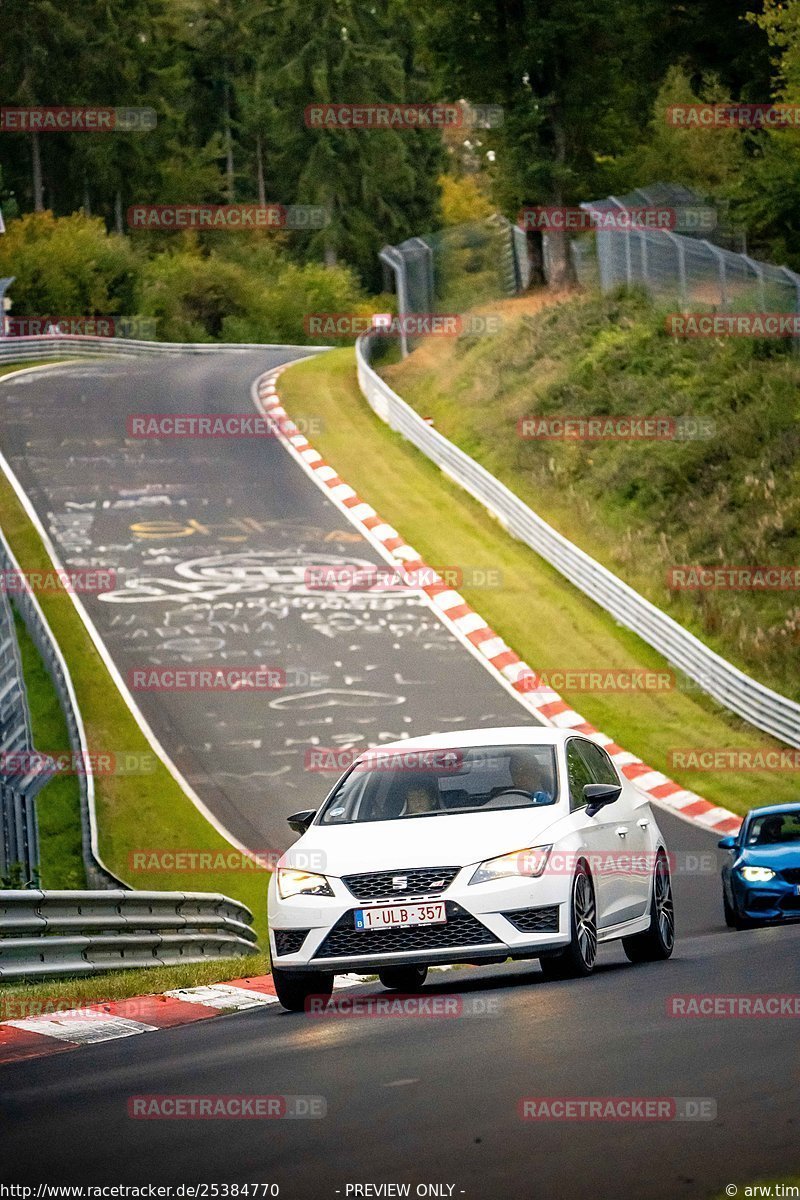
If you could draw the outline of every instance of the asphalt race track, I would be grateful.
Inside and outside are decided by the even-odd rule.
[[[424,992],[453,994],[489,1014],[436,1018],[305,1017],[269,1007],[0,1068],[0,1181],[72,1183],[276,1182],[285,1200],[356,1196],[348,1185],[382,1184],[443,1185],[442,1197],[700,1198],[737,1185],[800,1173],[800,1054],[792,1019],[689,1019],[669,1015],[669,997],[716,994],[796,994],[800,989],[800,927],[730,933],[722,922],[715,837],[661,810],[657,816],[674,856],[678,945],[668,964],[631,967],[617,946],[602,948],[595,976],[584,982],[545,982],[536,964],[473,968],[434,975]],[[297,682],[273,696],[140,693],[137,699],[173,759],[223,824],[252,847],[288,844],[284,815],[319,798],[328,783],[304,769],[308,745],[356,745],[434,729],[526,722],[530,717],[448,633],[418,596],[370,594],[337,606],[301,587],[305,567],[326,559],[378,563],[375,555],[274,440],[125,442],[125,421],[130,412],[250,411],[249,383],[282,356],[244,353],[144,363],[78,364],[2,381],[2,447],[70,566],[103,565],[118,568],[117,600],[86,596],[86,604],[122,674],[142,665],[263,662],[283,667]],[[326,1116],[307,1120],[133,1120],[126,1115],[129,1096],[163,1094],[299,1094],[323,1098]],[[524,1097],[692,1098],[715,1119],[653,1122],[522,1120],[519,1105]]]
[[[247,352],[106,364],[80,363],[0,380],[3,413],[0,444],[69,568],[107,567],[117,571],[116,589],[104,595],[86,594],[82,599],[122,674],[149,667],[264,666],[285,671],[286,686],[272,692],[136,692],[136,699],[170,756],[224,826],[250,848],[268,854],[291,840],[284,817],[321,799],[337,774],[309,774],[305,754],[316,747],[362,747],[436,729],[531,723],[531,715],[490,678],[440,621],[423,594],[380,589],[362,593],[327,593],[305,586],[305,571],[325,565],[386,568],[383,560],[307,477],[275,438],[138,440],[126,436],[127,417],[142,413],[255,412],[248,389],[256,375],[292,357],[292,353]],[[118,752],[124,747],[97,747],[97,751]],[[305,416],[313,422],[313,399]]]

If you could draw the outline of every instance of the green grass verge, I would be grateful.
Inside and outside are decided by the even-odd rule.
[[[39,360],[34,360],[26,361],[10,364],[4,364],[0,365],[0,376],[11,374],[31,367],[44,365],[51,366],[67,360],[47,360],[46,364]]]
[[[212,827],[153,753],[109,674],[69,596],[63,591],[50,590],[39,595],[40,604],[70,669],[91,753],[120,755],[129,752],[152,764],[152,770],[142,774],[100,773],[96,775],[96,802],[101,854],[108,868],[139,889],[222,892],[246,904],[254,914],[254,926],[263,945],[266,935],[266,891],[269,873],[261,868],[249,867],[235,870],[131,871],[131,855],[138,850],[180,850],[221,852],[231,847]],[[6,478],[0,474],[0,524],[24,572],[48,572],[52,566],[44,546]]]
[[[575,589],[528,548],[506,534],[482,508],[401,437],[387,428],[372,412],[358,389],[353,351],[338,349],[290,369],[281,376],[280,391],[289,412],[314,413],[325,431],[313,437],[314,444],[350,484],[433,565],[498,569],[502,587],[461,587],[466,598],[534,669],[667,669],[663,659],[636,636],[616,625],[599,607]],[[790,776],[779,772],[723,773],[675,770],[668,762],[669,751],[689,747],[774,748],[774,743],[721,710],[704,696],[673,690],[640,692],[634,697],[617,692],[564,692],[565,696],[584,716],[627,749],[709,799],[742,814],[755,804],[797,799],[797,787]]]
[[[73,977],[33,983],[7,982],[0,987],[0,1021],[17,1019],[67,1007],[78,1008],[88,1004],[146,994],[158,994],[178,988],[201,986],[236,978],[253,978],[270,972],[267,955],[258,954],[191,964],[112,971],[89,977]]]
[[[40,845],[40,882],[42,887],[52,889],[73,889],[87,887],[81,848],[80,797],[78,776],[63,774],[51,779],[36,798]],[[51,678],[35,644],[28,634],[23,621],[15,609],[14,619],[29,707],[34,748],[44,753],[70,751],[67,725]]]

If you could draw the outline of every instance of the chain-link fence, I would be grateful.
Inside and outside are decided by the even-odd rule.
[[[394,275],[397,296],[402,353],[407,354],[411,338],[405,328],[404,319],[411,315],[460,314],[469,308],[524,291],[530,284],[530,269],[524,232],[502,216],[495,215],[486,220],[455,225],[422,237],[414,237],[396,246],[385,246],[380,253],[381,260]]]
[[[597,224],[595,232],[572,240],[572,261],[578,281],[586,287],[599,286],[605,293],[621,285],[644,287],[654,298],[674,298],[684,314],[694,306],[726,312],[800,314],[800,276],[786,267],[759,261],[725,246],[732,236],[724,227],[709,227],[707,238],[691,228],[703,223],[690,217],[704,210],[697,197],[685,189],[660,185],[652,189],[642,189],[626,196],[586,202],[580,206]],[[635,214],[644,202],[653,209],[670,206],[678,215],[673,229],[628,227],[622,219],[615,221],[615,214]]]

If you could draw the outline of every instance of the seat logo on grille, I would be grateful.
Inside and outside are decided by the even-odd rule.
[[[395,890],[405,890],[408,886],[408,876],[394,876],[392,879],[392,885]]]

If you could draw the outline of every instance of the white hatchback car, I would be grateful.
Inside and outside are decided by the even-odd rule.
[[[632,962],[668,959],[674,946],[674,917],[669,861],[664,841],[646,796],[619,774],[604,749],[582,735],[562,730],[524,726],[474,730],[409,739],[364,752],[334,787],[320,808],[293,814],[288,823],[303,836],[282,856],[269,886],[270,944],[276,993],[283,1007],[300,1012],[311,996],[330,996],[335,974],[376,972],[386,987],[410,993],[424,982],[430,964],[503,962],[508,958],[536,958],[551,979],[588,975],[593,969],[598,943],[619,939]]]

